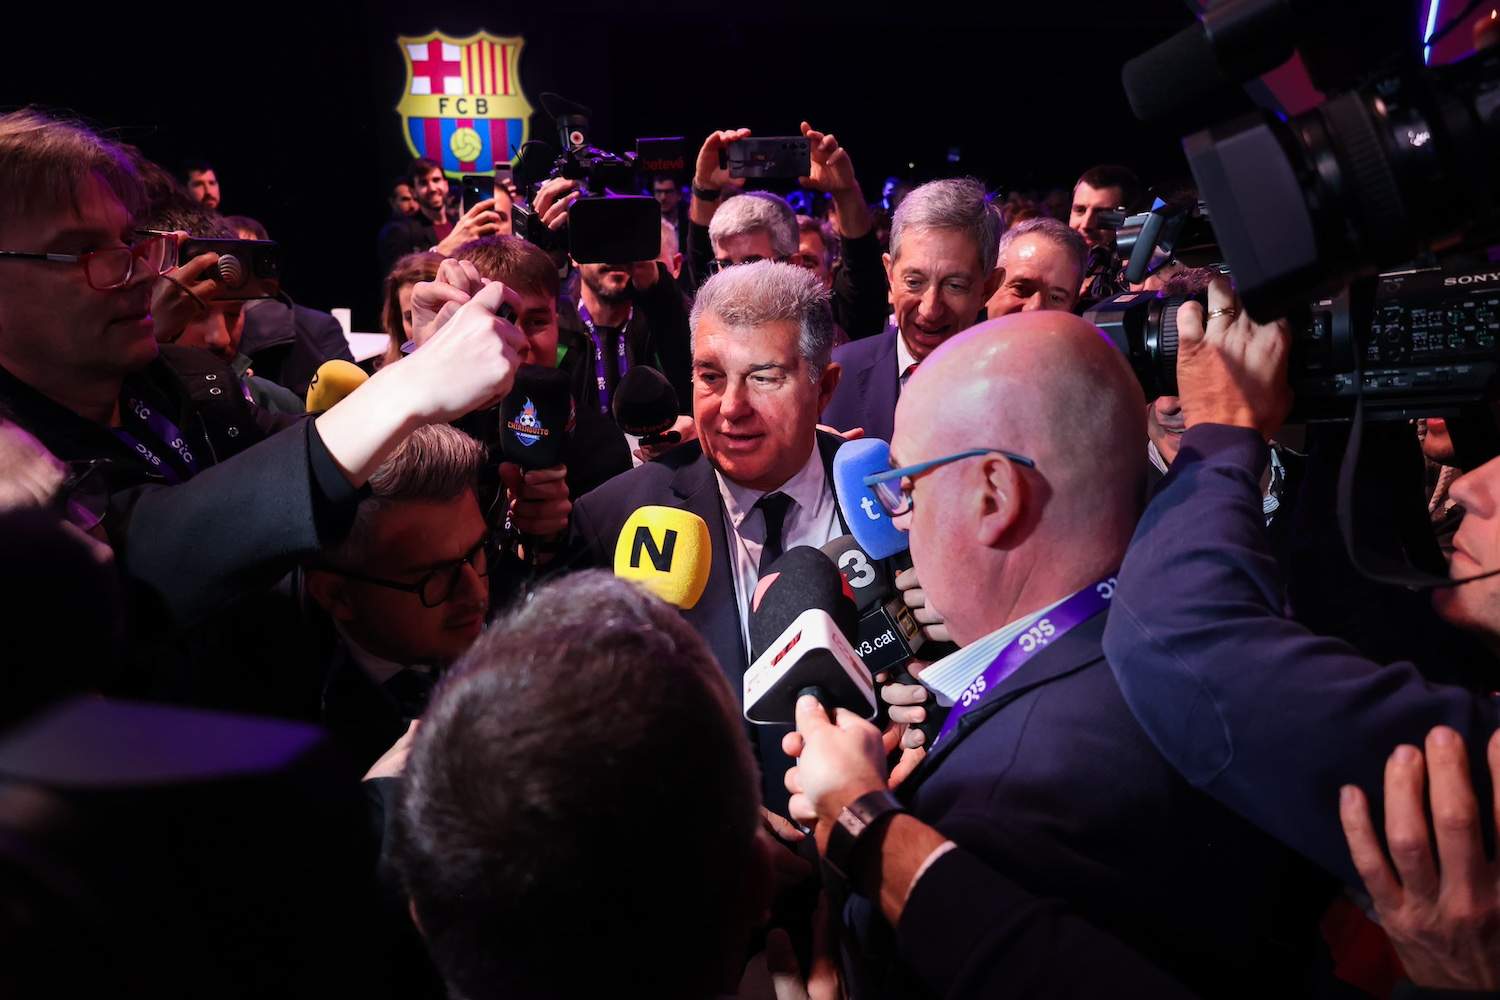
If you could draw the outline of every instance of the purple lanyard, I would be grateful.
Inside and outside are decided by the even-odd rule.
[[[136,433],[122,427],[115,429],[115,434],[155,470],[164,476],[169,482],[179,483],[199,472],[199,466],[186,441],[185,436],[175,423],[134,396],[125,397],[121,413],[122,421],[130,420],[138,425],[137,430],[149,433]],[[146,438],[154,438],[152,446],[146,443]]]
[[[607,385],[607,372],[604,354],[604,346],[587,307],[581,301],[578,306],[578,312],[581,320],[587,329],[593,345],[595,360],[600,412],[606,414],[610,412],[610,395]],[[629,367],[626,354],[626,330],[633,316],[633,304],[629,309],[625,323],[620,328],[617,352],[617,360],[618,375],[622,379]]]
[[[957,727],[960,720],[975,708],[1006,679],[1038,653],[1076,627],[1108,607],[1116,588],[1116,575],[1112,574],[1106,578],[1077,592],[1039,617],[1032,624],[1003,647],[982,673],[971,682],[959,696],[932,745],[933,750]]]

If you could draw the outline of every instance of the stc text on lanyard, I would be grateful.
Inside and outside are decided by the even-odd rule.
[[[122,426],[115,429],[115,434],[157,472],[170,482],[179,483],[199,472],[199,466],[189,447],[184,434],[171,419],[133,396],[127,396],[123,401],[121,412]]]
[[[1116,588],[1116,575],[1112,575],[1077,592],[1040,616],[1027,628],[1005,645],[985,669],[960,694],[932,745],[934,750],[956,729],[961,719],[980,705],[989,694],[1035,655],[1076,627],[1108,607]]]
[[[590,336],[594,353],[600,413],[610,413],[610,394],[608,389],[605,353],[604,345],[586,305],[580,302],[578,308],[578,313]],[[622,378],[629,367],[626,352],[626,331],[633,316],[633,304],[620,330],[616,355],[617,375]]]

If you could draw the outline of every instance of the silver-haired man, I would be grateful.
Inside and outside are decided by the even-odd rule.
[[[974,324],[1000,282],[996,267],[1000,227],[999,215],[988,202],[983,184],[974,179],[948,179],[921,185],[904,199],[893,217],[889,253],[883,257],[896,329],[839,348],[834,359],[846,370],[843,382],[822,416],[825,422],[842,430],[862,428],[866,436],[889,440],[894,428],[894,414],[899,391],[917,365],[944,341]]]
[[[579,563],[610,567],[619,534],[630,515],[641,506],[662,505],[691,511],[707,522],[712,543],[710,570],[704,594],[683,616],[702,634],[737,692],[748,664],[748,615],[759,572],[784,550],[797,545],[820,546],[848,531],[832,487],[831,462],[841,438],[817,430],[818,416],[839,383],[840,367],[831,361],[833,329],[828,293],[812,272],[790,264],[762,261],[723,269],[701,287],[692,312],[693,410],[698,440],[621,475],[578,500],[572,511],[572,543]],[[760,727],[759,740],[766,805],[783,813],[787,794],[779,778],[786,765],[779,743],[782,727]]]
[[[687,244],[689,281],[696,288],[713,272],[728,266],[764,259],[787,261],[815,270],[819,261],[800,252],[797,218],[784,200],[767,192],[731,197],[743,182],[731,177],[719,158],[733,143],[751,137],[748,129],[716,131],[707,137],[698,155],[693,178]],[[885,276],[880,265],[880,250],[871,215],[848,154],[833,134],[819,132],[803,121],[800,130],[809,143],[809,176],[800,180],[803,188],[829,197],[829,218],[843,247],[840,262],[831,280],[831,307],[836,324],[852,339],[876,335],[883,328],[886,314]]]

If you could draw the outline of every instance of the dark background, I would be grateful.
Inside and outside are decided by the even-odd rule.
[[[636,7],[561,0],[525,7],[456,1],[437,4],[388,4],[334,14],[311,5],[132,6],[133,15],[82,15],[74,25],[45,10],[8,34],[0,81],[0,108],[36,104],[73,111],[133,142],[171,170],[195,155],[213,162],[222,186],[224,212],[258,217],[286,248],[287,290],[300,302],[321,308],[352,306],[357,329],[375,330],[380,279],[373,247],[390,182],[409,160],[395,108],[405,80],[396,35],[440,30],[459,37],[479,30],[525,37],[520,79],[534,108],[544,90],[557,90],[594,108],[594,142],[623,152],[637,136],[685,135],[692,153],[712,128],[748,126],[760,134],[792,134],[802,118],[839,135],[873,200],[886,174],[903,173],[918,179],[972,172],[997,189],[1070,186],[1082,169],[1101,161],[1125,161],[1150,181],[1186,175],[1176,135],[1135,123],[1119,85],[1121,63],[1191,22],[1182,0],[965,5],[929,1],[886,14],[875,6],[758,0],[727,11],[678,1]],[[551,124],[539,113],[532,119],[531,138],[551,138]],[[961,151],[957,165],[945,161],[954,145]]]

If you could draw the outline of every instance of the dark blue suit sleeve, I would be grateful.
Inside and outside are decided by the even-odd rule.
[[[938,859],[918,880],[902,912],[896,939],[902,962],[928,987],[942,997],[1149,997],[1170,1000],[1194,995],[1119,941],[1068,911],[1060,901],[1034,896],[958,847]]]
[[[1163,754],[1190,782],[1352,885],[1360,884],[1350,861],[1337,810],[1339,786],[1355,783],[1369,795],[1380,828],[1385,759],[1399,743],[1421,745],[1429,729],[1443,723],[1462,733],[1470,749],[1479,800],[1486,801],[1489,785],[1483,747],[1498,723],[1495,698],[1428,682],[1408,661],[1378,665],[1343,642],[1315,635],[1282,614],[1285,603],[1277,565],[1267,545],[1258,478],[1267,461],[1266,445],[1252,430],[1204,424],[1185,433],[1177,459],[1142,519],[1124,561],[1103,644],[1129,708]]]

